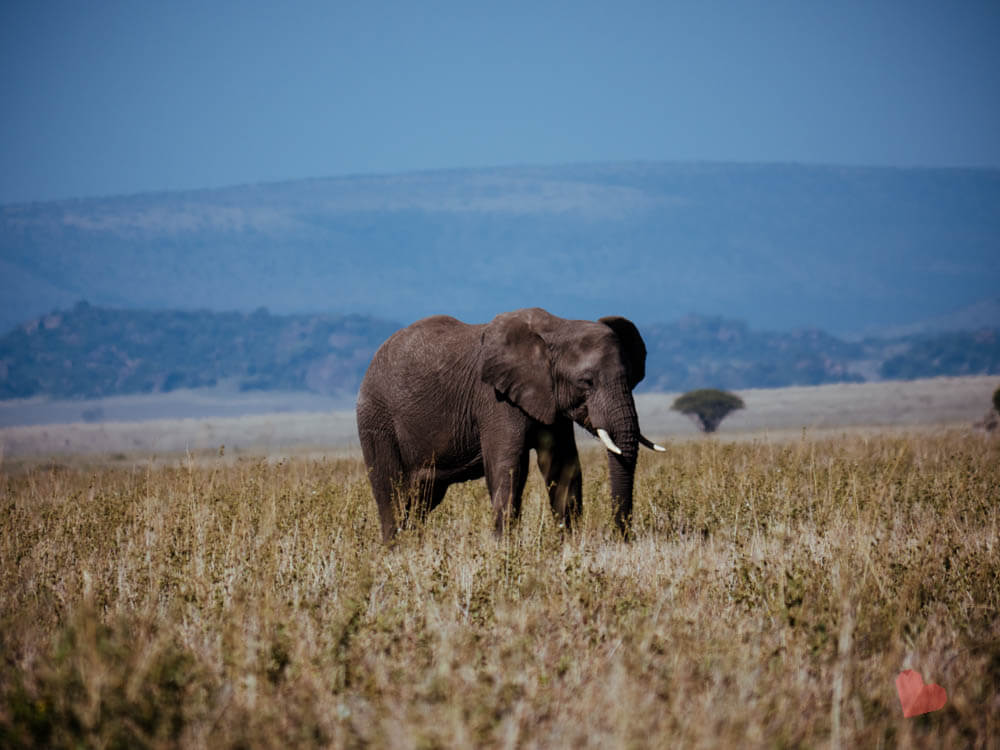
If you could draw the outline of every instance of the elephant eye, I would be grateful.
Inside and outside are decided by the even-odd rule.
[[[593,388],[594,384],[594,380],[593,376],[588,374],[583,376],[579,379],[578,384],[581,388],[585,389],[589,389]]]

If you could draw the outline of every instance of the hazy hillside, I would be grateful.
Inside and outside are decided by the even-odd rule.
[[[99,308],[80,302],[72,310],[53,313],[17,328],[0,339],[0,399],[44,395],[59,397],[94,397],[213,386],[226,379],[242,390],[306,390],[329,395],[346,394],[353,396],[376,347],[399,326],[363,316],[274,316],[262,308],[250,314],[197,311],[136,311]]]
[[[389,176],[349,177],[195,191],[0,207],[0,330],[84,298],[101,306],[251,311],[263,305],[276,312],[332,311],[406,321],[440,311],[479,322],[507,309],[540,304],[564,316],[593,318],[616,312],[640,321],[675,320],[691,312],[723,314],[769,331],[816,327],[840,334],[939,319],[996,296],[1000,285],[1000,170],[899,169],[769,165],[624,163],[620,164],[448,171]]]
[[[1000,374],[1000,328],[984,328],[977,331],[936,332],[889,338],[868,338],[861,341],[847,341],[815,328],[787,332],[755,331],[742,321],[716,317],[688,316],[674,323],[645,325],[642,330],[648,349],[647,377],[639,389],[646,391],[680,391],[709,386],[731,389],[762,388],[880,380],[907,380],[945,376]]]
[[[375,350],[400,324],[358,315],[273,315],[263,308],[251,313],[196,311],[141,311],[101,308],[81,302],[69,310],[53,312],[22,325],[0,338],[0,399],[33,397],[88,398],[214,386],[224,382],[241,391],[306,391],[352,398]],[[640,324],[648,348],[647,379],[639,386],[642,391],[676,391],[709,386],[737,389],[863,381],[869,379],[1000,373],[1000,333],[997,329],[848,342],[819,330],[769,332],[752,330],[745,322],[718,317],[688,316],[674,323]]]

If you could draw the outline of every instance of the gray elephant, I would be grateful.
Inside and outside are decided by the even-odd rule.
[[[488,324],[470,325],[445,315],[425,318],[395,333],[376,352],[360,387],[357,414],[360,442],[378,508],[384,542],[390,543],[409,513],[421,517],[439,504],[450,484],[485,476],[494,511],[497,536],[519,516],[531,448],[548,487],[551,510],[568,529],[580,513],[582,478],[573,426],[574,421],[601,439],[608,451],[610,481],[618,530],[627,537],[630,530],[634,473],[639,443],[663,451],[640,434],[632,390],[645,374],[646,347],[635,325],[623,317],[606,317],[597,322],[561,319],[537,307],[501,314]]]

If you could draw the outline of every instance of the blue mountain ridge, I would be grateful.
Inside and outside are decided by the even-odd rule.
[[[68,310],[56,311],[25,323],[0,338],[0,399],[37,397],[90,398],[221,386],[222,382],[241,391],[304,391],[351,401],[375,351],[401,324],[360,315],[275,315],[262,308],[250,313],[233,312],[113,309],[81,302]],[[891,339],[844,340],[816,329],[781,332],[757,331],[742,321],[720,317],[687,316],[675,322],[640,325],[648,351],[646,378],[638,390],[668,391],[707,387],[734,389],[921,377],[1000,373],[1000,327],[968,332],[934,333]]]
[[[442,311],[470,321],[486,321],[500,311],[538,304],[562,316],[588,318],[618,313],[643,322],[675,320],[692,311],[722,315],[768,331],[816,327],[841,335],[912,325],[997,296],[1000,285],[1000,170],[871,168],[797,165],[621,163],[455,170],[395,175],[342,177],[196,191],[0,206],[0,330],[87,298],[92,304],[128,308],[251,310],[264,306],[277,313],[356,313],[405,322]]]

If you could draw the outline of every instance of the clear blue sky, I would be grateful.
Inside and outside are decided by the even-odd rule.
[[[1000,1],[741,2],[397,2],[104,2],[0,0],[0,203],[214,186],[318,176],[457,167],[623,160],[718,160],[938,166],[1000,166]]]

